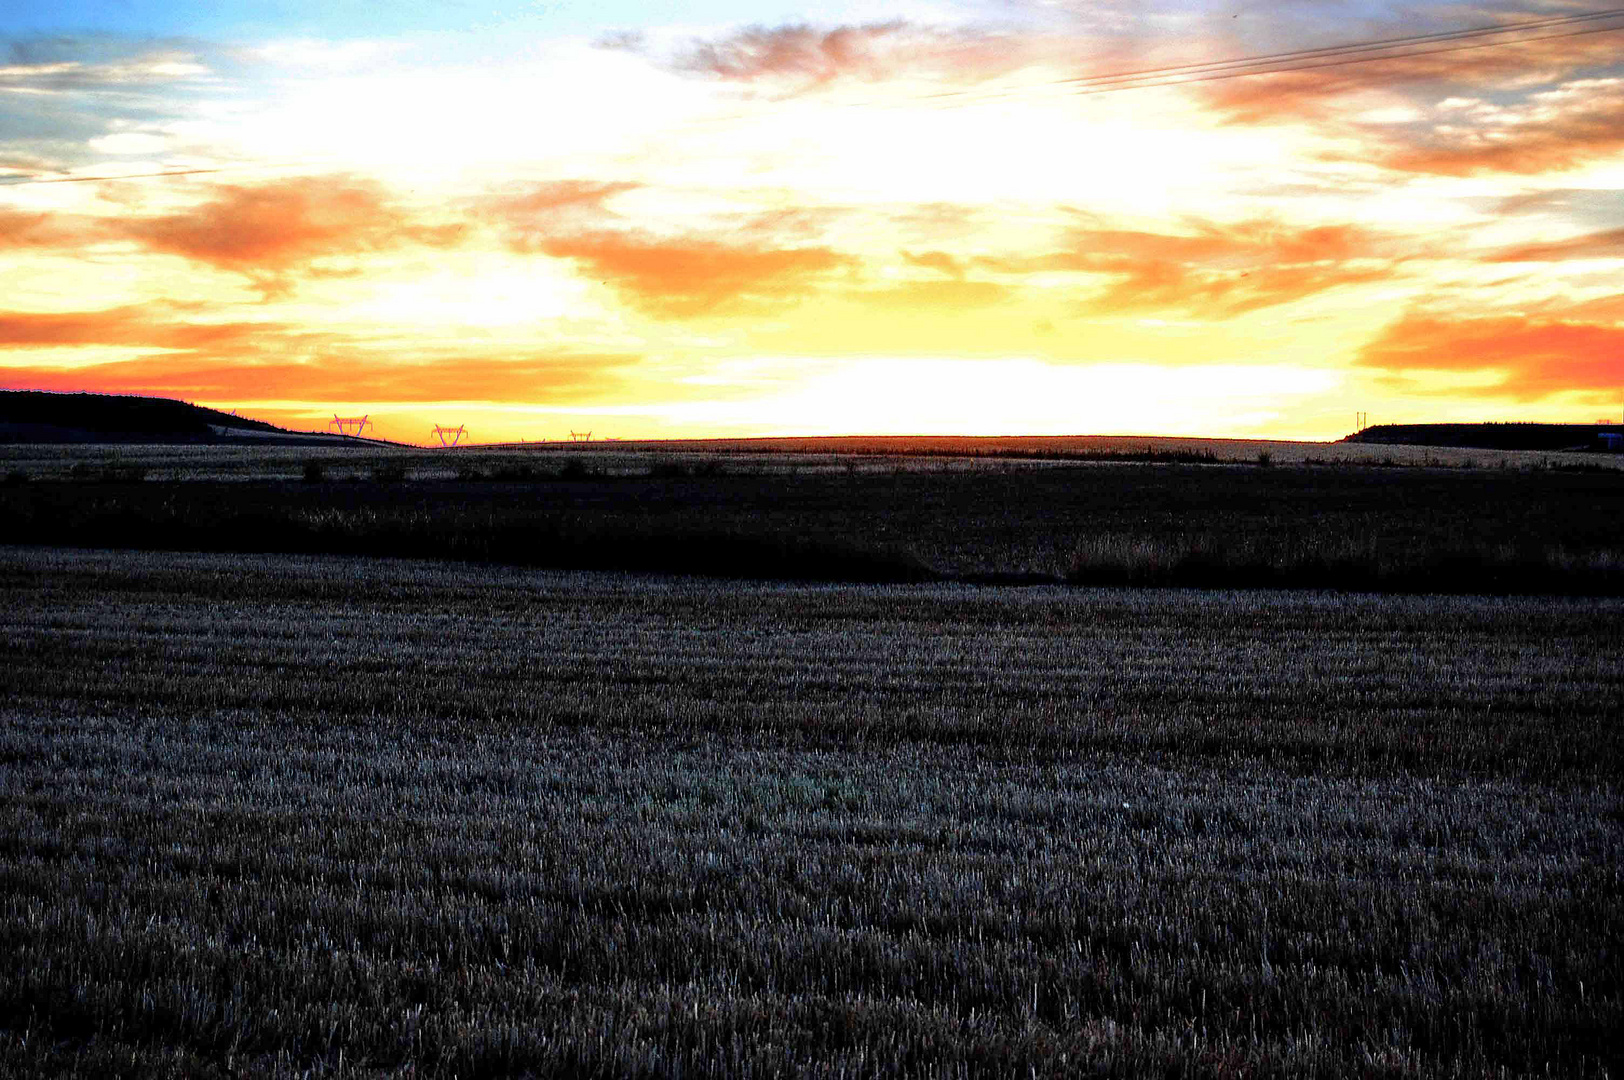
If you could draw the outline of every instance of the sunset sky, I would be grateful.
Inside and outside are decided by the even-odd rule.
[[[381,437],[425,443],[434,424],[466,425],[475,440],[835,433],[1142,434],[1339,438],[1366,412],[1372,422],[1619,419],[1624,402],[1624,9],[1562,3],[1196,2],[1063,0],[597,3],[126,0],[7,0],[0,15],[0,387],[171,396],[304,429],[367,413]]]

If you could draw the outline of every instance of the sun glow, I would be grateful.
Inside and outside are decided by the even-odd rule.
[[[1233,435],[1281,412],[1299,398],[1332,390],[1338,379],[1331,373],[1260,367],[1200,367],[1170,370],[1152,365],[1114,364],[1080,367],[1023,359],[998,360],[857,358],[821,360],[769,358],[750,365],[757,373],[772,372],[783,386],[725,401],[711,399],[643,405],[640,414],[663,420],[669,430],[713,431],[733,435],[825,435],[856,430],[873,434],[1060,434],[1084,431],[1112,434],[1141,434],[1158,430],[1159,418],[1178,417],[1180,430],[1212,435]]]

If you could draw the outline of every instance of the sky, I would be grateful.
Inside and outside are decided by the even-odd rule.
[[[1409,4],[1364,0],[964,0],[629,3],[307,0],[8,0],[0,14],[0,387],[169,396],[306,430],[365,414],[380,437],[431,444],[434,425],[465,427],[472,441],[840,434],[1129,434],[1336,439],[1367,422],[1620,420],[1624,402],[1624,9],[1549,0]]]

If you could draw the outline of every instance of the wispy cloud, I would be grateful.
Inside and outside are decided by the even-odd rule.
[[[287,333],[291,328],[281,325],[250,322],[196,322],[174,319],[168,313],[148,307],[129,306],[102,310],[58,313],[0,312],[0,348],[106,345],[237,354],[246,347],[269,336]]]
[[[247,276],[267,295],[285,292],[295,271],[308,271],[317,260],[385,250],[412,243],[441,247],[456,242],[462,232],[460,225],[424,227],[392,203],[382,186],[370,180],[342,177],[302,177],[251,186],[222,186],[209,201],[171,214],[130,218],[112,230],[155,250]]]
[[[203,95],[219,91],[219,79],[203,43],[166,40],[133,40],[112,35],[65,35],[48,37],[0,38],[0,162],[21,177],[59,175],[103,161],[110,151],[124,152],[118,143],[98,145],[97,140],[137,137],[150,140],[168,125],[183,119]]]
[[[907,48],[913,36],[903,21],[820,30],[808,25],[748,28],[718,41],[700,44],[684,59],[683,66],[727,79],[746,81],[768,78],[785,78],[812,83],[824,83],[840,77],[876,78],[885,75],[895,64],[898,52]]]
[[[574,260],[590,274],[614,286],[634,305],[657,316],[678,318],[766,310],[795,303],[821,289],[834,273],[853,265],[853,258],[824,246],[787,247],[701,237],[661,239],[634,232],[600,231],[538,239],[535,248],[553,257]]]
[[[1337,225],[1295,229],[1276,221],[1255,220],[1235,224],[1189,223],[1189,232],[1169,233],[1105,228],[1096,222],[1069,231],[1065,248],[1036,258],[1018,257],[985,260],[992,267],[1017,271],[1077,272],[1108,277],[1109,283],[1086,303],[1094,311],[1169,309],[1222,318],[1298,300],[1341,286],[1379,280],[1393,275],[1403,249],[1393,239],[1357,226]]]
[[[597,400],[614,389],[642,359],[639,354],[507,348],[472,351],[466,348],[382,350],[366,339],[334,332],[315,332],[286,322],[207,322],[187,320],[174,307],[132,306],[94,311],[59,313],[0,312],[0,350],[26,353],[30,359],[0,366],[0,380],[9,386],[43,389],[83,389],[87,384],[108,392],[151,394],[217,401],[235,399],[526,402],[543,397],[553,401]],[[48,350],[88,346],[123,347],[143,353],[132,358],[64,367],[47,362]]]
[[[209,79],[211,71],[194,49],[181,43],[160,41],[131,41],[110,36],[65,36],[0,40],[0,91],[52,94],[115,88],[166,86]]]
[[[563,233],[600,227],[615,215],[605,205],[615,197],[641,187],[637,182],[569,179],[534,183],[520,191],[486,198],[478,204],[477,214],[498,224],[509,247],[519,252],[536,252],[551,238]]]
[[[925,78],[948,83],[971,83],[1026,66],[1045,51],[1045,41],[1030,36],[981,28],[928,26],[897,19],[888,21],[820,27],[804,23],[773,26],[754,26],[680,50],[674,62],[679,70],[708,75],[730,83],[759,86],[776,93],[800,92],[841,83],[875,83],[902,78]]]
[[[1441,119],[1411,144],[1393,147],[1379,159],[1388,167],[1402,171],[1460,176],[1494,173],[1528,175],[1555,172],[1614,156],[1624,149],[1624,78],[1577,80],[1551,90],[1535,93],[1517,105],[1500,105],[1481,100],[1453,99],[1444,103]]]
[[[1502,249],[1489,256],[1487,261],[1501,263],[1530,262],[1556,262],[1587,259],[1624,259],[1624,227],[1588,233],[1556,241],[1527,244]]]

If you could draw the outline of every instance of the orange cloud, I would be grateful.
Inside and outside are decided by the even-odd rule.
[[[498,403],[579,402],[598,399],[621,384],[620,370],[637,362],[638,356],[617,354],[565,355],[511,359],[473,356],[444,357],[424,362],[403,362],[367,357],[328,357],[306,361],[255,360],[224,362],[217,358],[158,356],[66,369],[41,366],[0,368],[5,384],[14,388],[151,395],[213,401],[281,399],[299,401],[386,401],[401,402],[478,401]]]
[[[1389,243],[1381,235],[1356,226],[1329,226],[1295,230],[1275,222],[1254,221],[1231,225],[1198,224],[1187,235],[1083,227],[1068,234],[1068,249],[1034,259],[993,259],[981,261],[998,268],[1025,271],[1070,271],[1111,276],[1114,281],[1088,302],[1088,308],[1105,312],[1122,309],[1176,309],[1223,317],[1298,300],[1342,285],[1378,280],[1391,275],[1397,259],[1385,253]]]
[[[0,347],[14,348],[99,345],[116,345],[194,351],[235,350],[267,334],[274,334],[287,329],[273,324],[243,322],[227,323],[199,323],[171,322],[155,316],[153,310],[132,306],[88,312],[58,313],[30,313],[0,312]]]
[[[641,309],[660,316],[685,317],[792,304],[818,290],[830,273],[849,266],[854,260],[825,247],[778,247],[766,244],[735,244],[692,238],[663,241],[628,233],[600,231],[537,240],[537,249],[549,256],[577,261],[594,276],[611,283]]]
[[[364,342],[338,335],[310,333],[277,323],[191,323],[167,318],[167,308],[124,307],[90,312],[54,314],[0,312],[0,350],[99,345],[172,350],[168,353],[69,368],[47,364],[0,367],[0,380],[17,388],[152,394],[218,401],[280,398],[291,400],[490,401],[580,400],[604,393],[620,383],[620,371],[641,359],[633,354],[578,354],[512,355],[501,349],[412,359],[373,351]]]
[[[413,224],[404,212],[392,206],[380,184],[341,177],[298,178],[250,187],[225,186],[214,200],[178,213],[130,220],[118,227],[121,233],[155,250],[246,275],[268,293],[286,289],[288,273],[326,257],[354,255],[384,250],[412,242],[443,246],[456,241],[461,228],[427,228]]]
[[[1621,368],[1619,358],[1624,355],[1624,326],[1559,320],[1535,320],[1513,317],[1459,319],[1411,314],[1394,323],[1360,352],[1359,363],[1392,371],[1419,371],[1499,374],[1497,390],[1528,401],[1570,391],[1612,391],[1618,388]]]
[[[1616,294],[1584,301],[1570,306],[1560,313],[1569,321],[1578,322],[1613,322],[1624,323],[1624,294]]]
[[[815,236],[824,216],[793,210],[752,216],[725,240],[688,236],[660,240],[641,232],[602,227],[617,216],[603,204],[615,195],[641,186],[635,183],[570,180],[538,185],[521,194],[487,201],[483,211],[508,225],[507,245],[516,252],[573,260],[589,274],[612,285],[637,307],[659,316],[681,318],[791,304],[816,290],[829,273],[852,264],[853,260],[826,247],[786,242],[786,236]]]
[[[1512,262],[1552,262],[1581,259],[1624,258],[1624,228],[1591,233],[1555,242],[1525,245],[1504,249],[1489,257],[1486,261],[1499,263]]]
[[[0,209],[0,250],[28,248],[73,247],[106,238],[106,231],[96,220],[76,215],[33,213]]]
[[[18,247],[37,246],[44,242],[48,230],[47,215],[0,210],[0,249]]]

